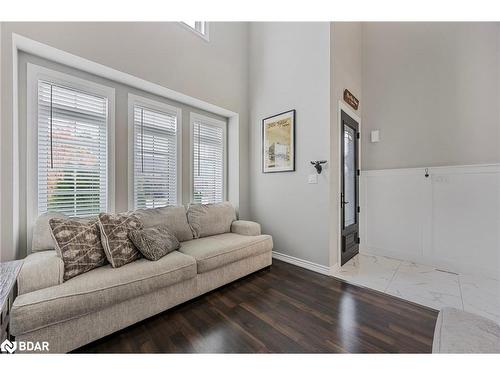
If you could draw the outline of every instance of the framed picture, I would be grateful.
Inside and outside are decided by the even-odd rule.
[[[282,172],[295,171],[295,110],[291,110],[263,119],[262,122],[262,145],[263,173]]]

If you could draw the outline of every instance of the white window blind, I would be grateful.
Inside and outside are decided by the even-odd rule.
[[[193,188],[193,202],[205,204],[222,202],[224,200],[225,166],[225,123],[216,124],[211,121],[205,121],[201,118],[196,117],[192,121],[192,134]]]
[[[107,98],[83,92],[76,89],[39,80],[38,87],[38,213],[52,211],[59,212],[72,216],[88,216],[107,210],[107,132],[108,102]]]
[[[151,109],[138,105],[134,105],[134,208],[152,208],[177,204],[177,116],[176,111],[166,112]]]

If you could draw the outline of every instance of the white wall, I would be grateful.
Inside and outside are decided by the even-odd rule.
[[[363,24],[360,22],[331,22],[331,45],[332,89],[332,96],[331,98],[333,109],[338,109],[338,100],[343,100],[343,93],[346,88],[359,99],[361,99],[362,89],[362,36]],[[360,102],[360,105],[356,113],[360,116],[363,102]]]
[[[247,97],[248,67],[248,25],[244,23],[212,23],[210,27],[210,43],[204,40],[175,22],[147,23],[4,23],[2,31],[2,77],[12,77],[12,33],[16,33],[57,48],[216,105],[240,113],[240,177],[240,216],[244,218],[249,216],[248,183]],[[3,142],[2,155],[2,221],[1,236],[2,260],[12,259],[19,255],[13,228],[17,220],[19,199],[14,199],[18,193],[13,190],[12,182],[15,171],[12,167],[12,143]],[[2,118],[1,139],[12,139],[12,80],[4,80],[2,86]]]
[[[250,59],[249,90],[250,131],[250,183],[251,217],[262,224],[264,232],[272,234],[275,251],[325,266],[329,266],[329,167],[319,176],[318,184],[307,184],[307,176],[316,172],[309,161],[317,159],[330,159],[330,23],[252,23],[249,32]],[[290,109],[296,109],[296,172],[262,174],[261,162],[262,119]]]
[[[500,268],[500,168],[500,134],[500,23],[365,23],[363,27],[363,85],[362,100],[363,110],[361,200],[361,251],[425,263],[452,271],[488,274],[498,277]],[[369,143],[371,129],[380,129],[380,143]],[[425,167],[429,167],[429,178],[424,178]]]
[[[330,29],[331,46],[330,51],[331,76],[330,95],[331,101],[330,106],[331,110],[330,117],[331,124],[330,139],[330,171],[331,175],[330,188],[330,202],[331,206],[330,227],[330,267],[338,263],[339,248],[340,202],[340,139],[341,129],[339,125],[339,101],[343,101],[343,93],[346,88],[359,99],[361,99],[362,89],[362,22],[332,22]],[[357,111],[349,107],[355,114],[361,117],[362,101]]]
[[[500,61],[499,57],[500,23],[364,23],[363,28],[363,92],[362,97],[364,128],[362,155],[363,170],[488,163],[500,163]],[[369,143],[369,133],[370,129],[380,129],[381,143]]]

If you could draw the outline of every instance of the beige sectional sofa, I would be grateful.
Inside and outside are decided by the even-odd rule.
[[[18,280],[19,295],[14,302],[12,310],[11,331],[17,340],[48,341],[50,352],[67,352],[126,327],[272,264],[272,236],[261,234],[260,225],[253,222],[237,220],[233,209],[228,204],[209,206],[197,206],[195,210],[186,212],[183,206],[135,211],[141,216],[145,227],[167,223],[182,240],[180,250],[171,252],[157,261],[150,261],[143,258],[118,268],[112,268],[109,264],[62,282],[64,264],[53,249],[45,249],[50,243],[48,220],[50,215],[40,218],[35,226],[33,241],[33,253],[26,258]]]

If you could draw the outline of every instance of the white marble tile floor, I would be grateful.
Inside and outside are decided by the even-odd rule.
[[[394,259],[386,257],[363,254],[358,254],[341,268],[335,272],[333,276],[354,284],[377,290],[422,305],[438,310],[446,306],[451,306],[484,316],[500,323],[500,280],[492,278],[475,275],[458,274],[439,270],[429,266]]]

